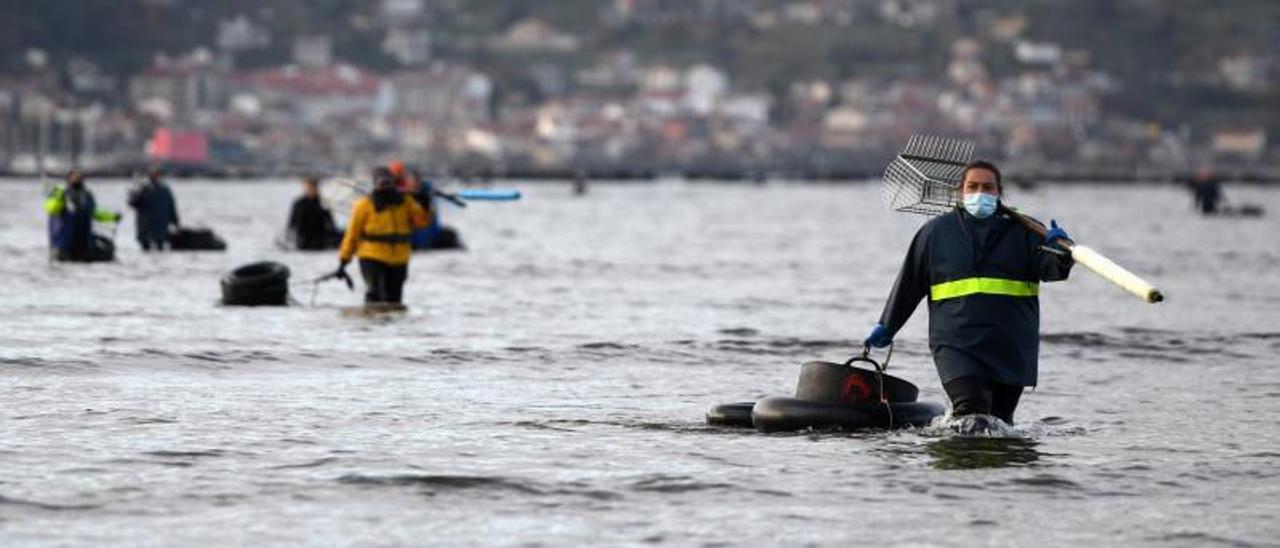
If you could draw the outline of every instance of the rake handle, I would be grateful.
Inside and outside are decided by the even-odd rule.
[[[1157,303],[1165,300],[1162,292],[1146,281],[1089,247],[1077,244],[1069,240],[1060,240],[1059,244],[1071,253],[1076,262],[1082,264],[1103,278],[1149,303]],[[1024,215],[1002,206],[1001,210],[1028,229],[1042,238],[1046,236],[1047,230],[1044,225]]]

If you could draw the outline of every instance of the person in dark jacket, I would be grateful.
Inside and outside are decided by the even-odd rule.
[[[1201,168],[1190,182],[1190,187],[1193,193],[1196,208],[1204,215],[1213,215],[1219,212],[1219,205],[1223,197],[1221,181],[1207,168]]]
[[[996,165],[981,160],[965,166],[959,189],[959,207],[926,223],[915,236],[879,321],[865,341],[867,346],[887,347],[922,299],[929,297],[929,344],[938,373],[952,405],[952,416],[990,414],[1010,424],[1024,387],[1037,385],[1039,330],[1039,282],[1066,280],[1074,263],[1069,253],[1053,243],[1070,238],[1055,222],[1043,238],[1011,218],[1001,206],[1002,182]]]
[[[48,224],[51,254],[56,260],[70,261],[107,260],[110,251],[98,250],[95,245],[92,227],[93,221],[116,223],[122,218],[122,213],[98,209],[95,198],[85,185],[85,176],[79,170],[72,170],[67,174],[65,186],[60,185],[54,188],[44,202],[44,208],[49,217]]]
[[[163,172],[159,167],[154,166],[148,169],[148,181],[137,186],[130,193],[128,202],[137,212],[137,238],[143,250],[147,251],[151,249],[162,250],[169,245],[171,230],[179,227],[179,222],[175,199],[170,189],[161,179]]]
[[[402,178],[403,184],[402,190],[413,199],[426,211],[429,221],[429,226],[414,231],[411,242],[414,249],[430,249],[442,233],[442,229],[439,223],[438,212],[436,206],[433,182],[423,178],[417,171],[407,170]]]
[[[302,250],[320,250],[337,248],[341,235],[335,225],[331,211],[322,202],[319,191],[319,180],[315,177],[308,177],[303,180],[303,195],[296,199],[292,206],[289,218],[288,229],[294,240],[296,248]]]

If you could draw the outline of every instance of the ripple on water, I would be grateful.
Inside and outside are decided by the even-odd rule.
[[[394,356],[400,360],[411,363],[438,365],[455,365],[485,362],[501,361],[503,358],[497,354],[486,352],[458,349],[440,348],[431,351],[424,355],[416,355]]]
[[[85,511],[101,508],[101,505],[93,504],[64,504],[50,503],[31,500],[7,497],[0,494],[0,507],[8,506],[13,507],[29,508],[50,511]]]
[[[1248,342],[1258,340],[1271,340],[1280,338],[1280,334],[1267,332],[1234,334],[1212,333],[1189,334],[1185,332],[1130,327],[1107,333],[1093,332],[1072,332],[1042,333],[1041,342],[1047,346],[1060,346],[1068,348],[1074,354],[1093,356],[1100,353],[1133,360],[1176,363],[1190,363],[1207,357],[1244,359],[1256,356],[1238,351],[1239,348],[1251,347]]]
[[[1012,478],[1007,481],[1008,484],[1027,486],[1037,488],[1044,488],[1049,491],[1064,490],[1080,490],[1081,486],[1076,482],[1051,474],[1043,473],[1027,477],[1017,478]]]
[[[777,338],[753,339],[721,339],[711,343],[710,349],[723,352],[742,353],[756,355],[799,356],[809,356],[821,351],[837,349],[846,349],[850,346],[848,340],[832,339],[806,339],[790,337],[781,337]]]
[[[16,357],[14,358],[0,358],[0,368],[30,369],[53,370],[78,370],[90,368],[96,365],[94,362],[88,360],[74,359],[47,359],[36,357]]]
[[[186,358],[220,364],[243,364],[259,362],[277,362],[282,361],[280,357],[271,352],[256,350],[250,351],[231,350],[227,351],[207,351],[183,353],[179,356]]]
[[[272,469],[282,470],[289,469],[298,469],[313,468],[322,466],[336,462],[340,459],[336,457],[324,457],[305,462],[293,464],[284,464],[269,467]]]
[[[146,451],[141,454],[155,457],[164,458],[176,458],[191,459],[207,457],[220,457],[226,455],[226,451],[215,449],[210,450],[190,451],[157,450],[155,451]]]
[[[528,429],[566,432],[583,433],[586,428],[597,427],[619,428],[637,430],[679,433],[717,434],[728,433],[741,433],[756,434],[755,430],[745,429],[712,427],[700,422],[666,422],[610,420],[564,419],[552,419],[548,420],[528,420],[493,423],[499,425],[507,425]]]
[[[499,476],[483,476],[432,474],[399,474],[383,475],[347,474],[336,479],[340,484],[381,487],[417,487],[431,493],[472,490],[483,490],[512,491],[531,494],[542,494],[543,490],[532,482]]]
[[[690,476],[662,474],[653,474],[631,483],[629,487],[632,491],[666,493],[681,493],[711,490],[735,490],[740,487],[732,484],[700,481]]]
[[[457,475],[447,474],[416,474],[412,473],[380,475],[354,473],[337,478],[338,483],[367,488],[408,488],[426,496],[435,496],[452,493],[504,493],[542,497],[563,495],[586,498],[597,501],[606,501],[619,499],[623,496],[617,492],[595,488],[583,482],[566,482],[555,484],[544,484],[524,479],[500,476]]]
[[[175,424],[179,422],[177,418],[163,417],[125,417],[121,419],[121,422],[128,424],[141,426],[150,425]]]
[[[1167,544],[1182,544],[1186,543],[1190,545],[1203,546],[1254,547],[1254,543],[1213,535],[1207,533],[1179,531],[1179,532],[1150,536],[1146,539]]]

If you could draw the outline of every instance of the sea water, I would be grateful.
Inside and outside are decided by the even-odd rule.
[[[298,189],[293,181],[172,181],[184,225],[208,225],[229,241],[227,252],[143,254],[135,244],[124,181],[88,181],[101,206],[126,211],[116,263],[50,264],[37,182],[0,183],[0,396],[0,545],[585,545],[590,544],[960,546],[1275,546],[1280,535],[1280,262],[1280,189],[1228,186],[1228,199],[1261,204],[1272,214],[1257,220],[1195,216],[1181,186],[1091,184],[1010,190],[1009,203],[1044,218],[1161,287],[1168,301],[1148,305],[1078,267],[1068,281],[1042,287],[1041,383],[1024,395],[1013,430],[1000,437],[961,437],[939,427],[894,432],[765,434],[704,426],[703,414],[711,404],[792,393],[803,361],[845,359],[875,323],[913,233],[925,218],[885,211],[875,184],[822,185],[776,182],[760,185],[671,182],[593,185],[585,196],[574,196],[568,184],[520,184],[522,201],[441,207],[443,221],[459,230],[469,250],[414,255],[405,297],[410,313],[388,318],[344,318],[339,310],[362,299],[339,282],[309,283],[337,266],[335,252],[283,252],[273,245]],[[257,260],[281,261],[292,269],[294,307],[240,308],[219,306],[219,278],[237,266]],[[920,386],[922,399],[945,403],[927,348],[923,306],[899,335],[889,371]]]

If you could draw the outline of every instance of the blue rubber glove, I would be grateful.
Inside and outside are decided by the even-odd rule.
[[[1072,241],[1067,232],[1058,225],[1055,220],[1051,220],[1050,228],[1047,232],[1044,239],[1045,244],[1049,244],[1059,239],[1067,240],[1068,242]]]
[[[871,347],[882,348],[892,343],[892,338],[888,333],[884,325],[877,323],[863,343]]]

